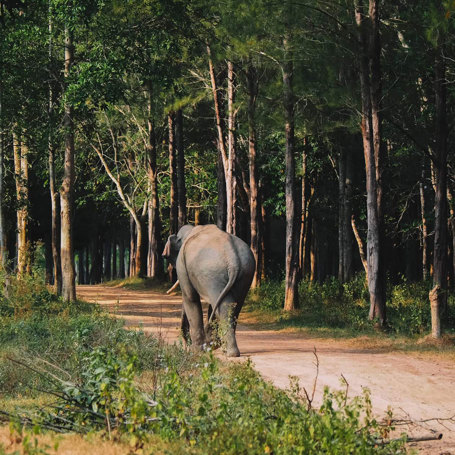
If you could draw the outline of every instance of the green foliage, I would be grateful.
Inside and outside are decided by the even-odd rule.
[[[364,333],[373,330],[373,323],[367,320],[369,307],[369,295],[365,280],[365,275],[360,273],[347,283],[342,284],[336,279],[332,277],[321,283],[305,280],[301,282],[299,287],[300,309],[292,314],[286,314],[281,312],[284,302],[284,284],[281,282],[267,281],[259,289],[254,291],[248,299],[252,307],[276,314],[277,320],[281,324],[301,327],[345,329],[352,333]],[[405,281],[396,285],[389,285],[387,302],[388,332],[398,335],[413,336],[427,334],[431,327],[431,311],[428,299],[429,288],[428,283],[411,283]],[[448,305],[447,325],[452,328],[455,318],[455,302],[453,294],[449,294]]]

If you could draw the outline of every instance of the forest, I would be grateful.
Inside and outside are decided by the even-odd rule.
[[[343,284],[362,272],[367,280],[369,300],[365,318],[386,329],[388,284],[422,282],[427,287],[433,337],[454,326],[447,298],[455,282],[455,225],[454,176],[450,151],[454,144],[453,127],[453,1],[407,2],[348,0],[274,2],[267,0],[236,1],[124,0],[12,0],[0,2],[0,254],[2,270],[20,277],[31,273],[35,262],[44,263],[47,281],[66,302],[76,300],[76,284],[94,283],[132,276],[166,279],[168,272],[161,256],[166,238],[185,224],[213,223],[247,241],[257,261],[253,288],[271,280],[285,281],[281,305],[289,313],[301,307],[306,295],[299,295],[299,282],[323,282],[334,277]]]

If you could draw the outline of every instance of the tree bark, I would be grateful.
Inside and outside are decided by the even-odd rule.
[[[222,126],[220,108],[217,85],[211,53],[211,47],[207,44],[207,50],[212,93],[214,103],[215,117],[217,133],[218,157],[218,166],[217,170],[218,184],[217,225],[220,229],[225,230],[227,225],[227,213],[229,210],[227,184],[226,175],[228,167],[228,160]]]
[[[359,40],[361,45],[360,70],[360,82],[362,106],[361,113],[361,124],[366,172],[367,208],[367,221],[368,225],[367,244],[368,284],[370,299],[370,305],[369,320],[377,319],[380,326],[386,326],[386,310],[385,277],[383,254],[383,231],[382,194],[382,149],[380,108],[381,88],[379,23],[378,0],[369,0],[369,13],[367,18],[364,11],[364,5],[356,4],[356,21],[359,32]]]
[[[355,220],[354,215],[351,215],[351,226],[358,246],[360,258],[366,274],[366,279],[368,283],[368,265],[365,253],[364,248],[363,242],[358,231]]]
[[[125,241],[123,237],[120,239],[119,246],[119,278],[124,280],[125,276]]]
[[[147,128],[148,133],[147,146],[148,170],[148,176],[150,188],[150,195],[148,207],[148,244],[149,246],[147,270],[150,277],[155,277],[163,274],[163,264],[161,254],[161,223],[159,209],[158,187],[157,176],[157,153],[154,126],[152,116],[152,83],[148,80],[147,87],[147,105],[148,109]]]
[[[304,144],[302,158],[302,170],[301,193],[301,210],[299,247],[299,270],[300,278],[303,278],[305,274],[306,250],[306,243],[308,224],[308,208],[307,185],[307,138],[304,138]]]
[[[290,48],[290,41],[289,33],[286,33],[283,42],[285,53],[285,62],[283,66],[283,78],[286,148],[285,152],[286,174],[285,192],[286,204],[286,240],[285,251],[286,259],[285,282],[285,300],[284,307],[285,311],[291,311],[299,307],[298,290],[298,243],[299,239],[298,232],[298,219],[296,211],[297,203],[296,205],[297,198],[295,180],[295,149],[294,126],[294,104],[293,81],[293,57]]]
[[[248,159],[249,157],[249,196],[250,218],[250,245],[255,261],[255,272],[251,286],[255,288],[261,285],[261,272],[260,268],[261,262],[260,254],[259,203],[257,174],[256,161],[256,132],[255,117],[256,101],[258,93],[258,85],[256,68],[250,62],[247,72],[248,100],[248,114],[249,150]]]
[[[49,186],[51,206],[51,245],[53,280],[54,291],[61,296],[62,288],[62,283],[61,264],[59,244],[59,232],[60,228],[59,221],[59,194],[56,188],[55,167],[54,161],[55,159],[55,151],[53,137],[53,130],[54,124],[53,120],[54,114],[54,104],[52,84],[52,78],[49,74],[49,91],[48,114],[48,160]],[[52,60],[53,46],[52,35],[53,31],[51,2],[49,2],[49,65],[51,65]]]
[[[340,151],[338,166],[339,188],[339,207],[338,228],[339,232],[338,241],[339,250],[338,273],[338,280],[343,283],[349,280],[352,274],[352,247],[351,224],[351,190],[350,161],[349,153],[343,148]]]
[[[14,165],[15,169],[16,194],[17,202],[17,209],[16,213],[17,217],[17,273],[18,277],[24,276],[29,268],[28,264],[29,260],[28,229],[28,217],[29,219],[28,207],[28,150],[20,135],[13,134]]]
[[[234,106],[235,98],[235,86],[234,65],[232,61],[228,61],[227,65],[228,69],[228,137],[228,155],[227,170],[225,167],[226,193],[227,220],[226,227],[226,231],[236,236],[236,183],[235,172],[236,152],[235,133],[236,111]]]
[[[177,170],[177,161],[175,141],[175,130],[174,113],[169,113],[168,117],[169,159],[170,185],[170,234],[176,234],[178,230],[178,193]]]
[[[118,278],[117,257],[117,243],[115,239],[112,242],[112,279],[114,279],[114,280]]]
[[[176,113],[175,122],[175,138],[177,153],[177,158],[178,162],[177,166],[178,212],[178,228],[180,228],[187,223],[187,208],[185,174],[185,159],[183,131],[183,114],[182,109],[178,109]]]
[[[60,241],[61,268],[62,274],[62,296],[65,301],[74,302],[76,298],[75,275],[72,226],[73,218],[73,198],[75,173],[74,160],[74,137],[73,110],[70,104],[66,102],[64,108],[65,148],[63,174],[63,180],[60,189],[61,230]],[[73,64],[74,58],[73,35],[68,26],[65,26],[65,66],[64,70],[65,82],[69,77],[71,68]]]
[[[441,44],[436,50],[434,92],[435,90],[435,146],[433,163],[435,174],[435,198],[434,207],[435,219],[433,265],[433,289],[430,293],[430,299],[432,311],[432,337],[441,338],[441,332],[442,320],[447,304],[447,200],[447,146],[448,132],[447,115],[446,72],[443,49]]]
[[[422,226],[421,230],[422,236],[421,235],[422,255],[422,279],[425,281],[429,278],[429,258],[428,251],[429,253],[428,238],[428,222],[426,216],[425,189],[425,168],[423,164],[422,169],[421,180],[419,184],[420,201],[421,217]]]
[[[130,245],[129,252],[130,250],[129,259],[129,276],[131,277],[135,276],[136,270],[136,227],[135,221],[133,217],[134,216],[130,216],[130,221],[129,225],[130,229]]]
[[[4,139],[2,109],[2,96],[1,89],[2,91],[1,80],[0,83],[0,270],[5,271],[7,266],[8,258],[5,223],[4,204]]]

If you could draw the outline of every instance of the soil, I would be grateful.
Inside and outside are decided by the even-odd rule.
[[[382,349],[375,349],[364,339],[349,340],[312,338],[307,334],[265,330],[241,314],[237,330],[237,340],[241,353],[240,361],[250,358],[263,377],[281,388],[288,388],[290,376],[297,377],[300,383],[311,395],[317,375],[313,405],[317,406],[321,401],[324,386],[336,389],[346,388],[341,383],[342,376],[348,382],[349,396],[359,395],[365,387],[370,389],[374,412],[382,417],[389,407],[393,409],[394,417],[415,423],[398,427],[413,437],[425,437],[443,433],[442,440],[420,442],[414,446],[423,454],[455,455],[455,362],[450,358],[436,354],[417,355],[404,352],[386,352]],[[98,285],[100,286],[78,286],[77,292],[80,298],[107,306],[108,310],[126,321],[128,327],[141,327],[145,332],[157,335],[169,343],[181,342],[179,336],[181,309],[181,298],[177,295],[167,295],[147,290],[138,291]],[[320,365],[316,369],[316,359]]]

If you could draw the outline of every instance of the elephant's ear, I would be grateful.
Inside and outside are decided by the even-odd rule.
[[[175,235],[170,235],[165,245],[162,255],[164,258],[168,258],[171,257],[172,251],[173,241],[172,237],[175,237]]]
[[[171,235],[169,238],[170,243],[171,241],[171,246],[172,250],[178,253],[179,252],[182,245],[182,239],[176,235]]]

